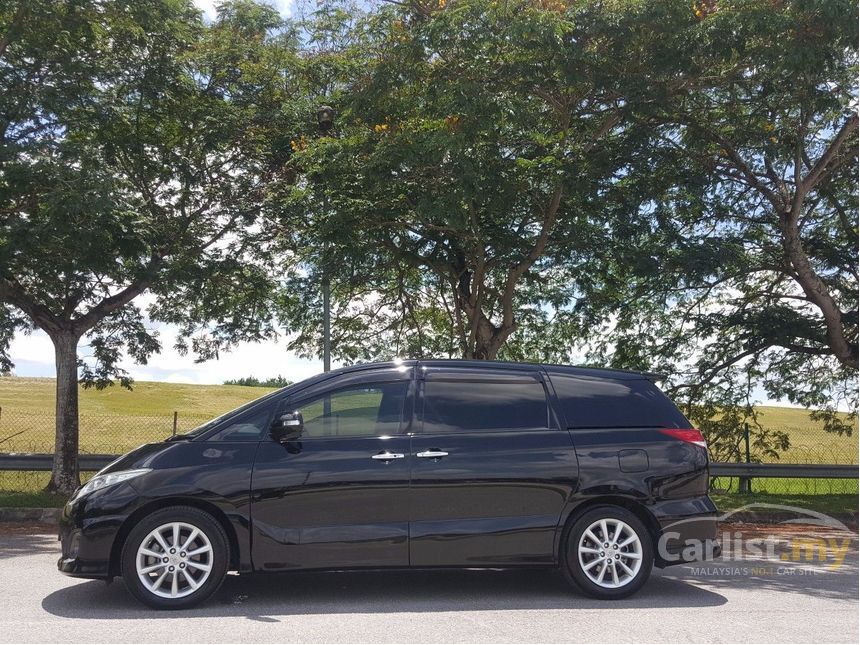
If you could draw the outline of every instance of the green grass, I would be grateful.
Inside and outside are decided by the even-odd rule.
[[[81,453],[123,453],[145,442],[162,440],[172,432],[174,410],[178,412],[178,432],[192,429],[201,423],[271,391],[260,387],[137,382],[131,392],[115,386],[102,391],[80,389]],[[54,380],[45,378],[0,377],[0,452],[52,452],[54,429]],[[782,463],[858,463],[858,438],[826,434],[820,424],[810,420],[807,411],[793,408],[760,407],[761,421],[767,426],[785,431],[790,436],[791,448],[780,456]],[[801,498],[857,496],[858,480],[753,479],[752,488],[757,495],[797,496]],[[57,501],[42,497],[41,490],[47,482],[48,473],[0,473],[0,505],[44,505]],[[352,398],[334,402],[334,408],[346,422],[352,408],[363,408],[362,393]],[[724,478],[716,481],[715,488],[732,492],[737,490],[737,480]],[[306,415],[309,421],[314,415],[309,408]]]
[[[108,415],[142,417],[172,415],[174,410],[197,416],[212,417],[272,391],[268,388],[230,385],[202,385],[139,381],[134,383],[133,390],[129,391],[116,385],[100,391],[80,388],[79,408],[82,415]],[[0,402],[5,416],[7,409],[11,412],[38,414],[53,414],[55,402],[54,378],[0,377]]]
[[[54,508],[61,507],[67,500],[67,496],[47,493],[43,491],[49,482],[50,472],[18,471],[0,471],[0,507],[30,508]],[[87,481],[95,472],[82,472],[81,477],[82,483]]]
[[[241,386],[174,384],[170,383],[136,382],[132,391],[114,386],[101,391],[80,389],[80,450],[84,453],[123,453],[143,443],[161,440],[172,433],[174,411],[178,412],[177,432],[187,431],[212,418],[272,391],[268,388]],[[54,441],[54,380],[45,378],[0,377],[0,452],[52,452]]]
[[[841,436],[825,432],[821,423],[812,421],[808,415],[808,411],[801,409],[770,406],[761,406],[756,409],[760,415],[760,421],[764,427],[782,431],[788,434],[790,441],[790,448],[781,454],[779,461],[785,463],[825,463],[858,464],[858,444],[857,435],[849,436]]]
[[[752,493],[771,494],[808,495],[821,495],[858,494],[858,479],[810,479],[788,478],[753,478],[751,482]],[[731,478],[722,477],[714,478],[713,489],[733,494],[738,492],[738,478]]]
[[[743,495],[739,494],[724,494],[712,493],[711,497],[720,511],[724,513],[752,503],[764,503],[798,507],[831,515],[843,516],[852,514],[856,515],[858,511],[858,494],[835,494],[831,495],[813,494],[774,494],[756,493]],[[758,509],[757,513],[767,514],[766,510]]]

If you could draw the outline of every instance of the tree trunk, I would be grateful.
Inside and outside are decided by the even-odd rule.
[[[73,332],[65,330],[51,335],[55,350],[56,374],[56,413],[55,446],[51,478],[46,491],[70,495],[80,484],[78,465],[79,428],[78,421],[78,391],[77,346],[79,336]]]
[[[507,327],[503,326],[496,327],[480,310],[476,315],[480,317],[476,324],[473,344],[471,348],[470,355],[464,358],[483,360],[495,360],[499,351],[507,339],[514,330],[514,326]]]
[[[849,368],[858,369],[858,359],[857,344],[849,341],[842,319],[842,314],[838,305],[831,294],[827,286],[813,268],[803,247],[798,226],[791,212],[785,212],[780,219],[783,247],[787,258],[794,270],[796,279],[809,301],[819,309],[824,319],[829,347],[838,361]]]

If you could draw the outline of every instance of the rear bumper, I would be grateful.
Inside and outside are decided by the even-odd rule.
[[[659,535],[655,545],[655,564],[659,567],[716,559],[721,555],[721,547],[717,540],[718,532],[717,509],[708,496],[704,496],[682,500],[671,500],[658,503],[650,508],[659,525]]]

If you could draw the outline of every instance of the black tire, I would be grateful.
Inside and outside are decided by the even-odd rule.
[[[121,556],[121,570],[125,585],[138,600],[151,607],[159,609],[182,609],[191,607],[211,597],[219,588],[225,579],[230,559],[229,542],[221,524],[209,514],[197,508],[186,506],[176,506],[158,510],[145,517],[131,530],[124,543]],[[211,553],[190,558],[191,564],[181,563],[184,572],[176,571],[179,585],[183,587],[178,592],[186,594],[179,597],[163,597],[145,586],[138,575],[137,566],[138,551],[143,541],[158,527],[172,523],[181,523],[199,530],[211,546]],[[194,575],[203,577],[205,572],[194,566],[193,559],[198,559],[204,566],[209,565],[210,569],[197,589],[191,590],[190,580]],[[152,574],[151,580],[155,579],[169,566],[173,566],[172,562]],[[180,535],[180,545],[190,536],[190,529]],[[203,537],[197,537],[194,545],[202,544]],[[168,533],[166,540],[169,547],[173,546]],[[166,573],[171,581],[174,573]],[[158,564],[158,558],[148,560]],[[156,549],[155,542],[149,542]],[[166,552],[165,557],[173,557]],[[160,587],[166,593],[170,593]]]
[[[608,505],[592,508],[574,517],[568,525],[564,534],[561,547],[561,570],[566,580],[592,598],[611,600],[625,598],[639,590],[650,576],[654,560],[652,538],[647,528],[635,514],[621,507]],[[618,567],[620,587],[609,588],[596,583],[588,574],[583,566],[578,549],[587,529],[600,520],[621,521],[635,533],[641,547],[641,564],[632,577]],[[614,551],[611,539],[603,544],[610,544],[606,551],[601,550],[602,545],[596,545],[602,552],[612,556],[610,559],[619,560],[612,554],[619,554],[623,562],[632,566],[634,554],[624,559],[625,552],[632,551],[634,547],[627,546]],[[601,561],[593,568],[601,569],[603,558],[600,554],[588,555],[583,554],[583,558],[590,558],[585,564],[591,564],[592,559]],[[599,531],[593,534],[600,538],[604,537]],[[613,564],[606,567],[610,571],[617,566]],[[614,531],[610,521],[610,538]],[[606,585],[613,583],[612,579],[607,579]],[[586,545],[592,545],[591,540],[587,540]],[[628,535],[626,528],[624,535]]]

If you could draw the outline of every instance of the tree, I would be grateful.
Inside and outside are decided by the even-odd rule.
[[[126,387],[131,381],[118,364],[124,350],[140,363],[160,347],[135,299],[147,292],[155,302],[149,316],[184,324],[190,337],[203,321],[214,320],[207,335],[194,336],[191,346],[205,355],[237,338],[258,339],[272,333],[264,297],[272,288],[262,249],[261,185],[272,171],[271,136],[261,134],[257,105],[276,77],[267,77],[260,57],[249,51],[281,22],[275,11],[243,2],[223,6],[220,22],[207,31],[192,4],[180,0],[55,3],[48,1],[7,4],[0,14],[0,294],[4,351],[14,331],[38,328],[48,333],[55,347],[57,376],[55,456],[49,490],[70,493],[78,484],[78,374],[85,385],[106,386],[118,377]],[[76,346],[87,337],[92,355],[79,362]]]
[[[766,2],[755,0],[697,2],[692,10],[679,4],[654,2],[630,14],[632,36],[626,59],[627,79],[642,79],[623,88],[635,122],[652,134],[649,154],[631,161],[630,193],[651,196],[618,231],[637,229],[650,232],[608,259],[623,287],[606,300],[620,313],[594,355],[619,366],[642,366],[674,374],[672,389],[702,420],[716,422],[717,412],[733,406],[746,410],[741,417],[755,421],[750,399],[757,385],[773,396],[817,409],[813,416],[825,420],[827,430],[851,433],[856,422],[858,349],[857,198],[857,5],[852,2]],[[846,418],[835,411],[845,406],[854,412]],[[648,24],[660,24],[658,38]]]
[[[465,0],[454,3],[418,3],[377,11],[359,24],[354,46],[342,54],[360,63],[337,96],[337,130],[324,137],[308,132],[296,137],[293,165],[303,179],[285,199],[295,249],[313,250],[308,273],[297,275],[282,305],[301,330],[294,346],[315,354],[319,345],[316,292],[309,288],[325,272],[332,282],[336,301],[334,347],[342,359],[353,360],[400,352],[415,356],[438,354],[487,359],[504,355],[503,348],[526,320],[542,331],[549,325],[552,306],[564,307],[574,295],[577,282],[590,270],[588,260],[603,241],[599,194],[613,179],[625,141],[620,99],[602,68],[612,55],[611,47],[591,37],[589,7],[567,13],[560,4],[525,1],[506,3]],[[543,350],[566,355],[570,342],[553,339]],[[314,213],[311,227],[299,225],[307,212]]]
[[[850,431],[854,420],[834,413],[845,404],[856,410],[857,299],[856,165],[856,7],[849,2],[797,3],[745,0],[697,3],[694,7],[673,1],[557,5],[541,2],[499,4],[452,0],[447,3],[412,2],[369,16],[351,56],[361,67],[339,98],[339,128],[334,136],[297,138],[294,164],[306,190],[291,192],[292,206],[316,213],[312,228],[294,227],[301,248],[313,250],[308,272],[297,276],[283,303],[300,325],[296,346],[312,355],[319,350],[318,273],[328,266],[335,293],[335,347],[347,361],[393,354],[569,361],[572,345],[593,363],[668,373],[668,389],[728,455],[737,450],[744,422],[753,426],[753,446],[762,454],[786,448],[787,437],[758,425],[753,403],[760,390],[816,409],[832,431]]]

